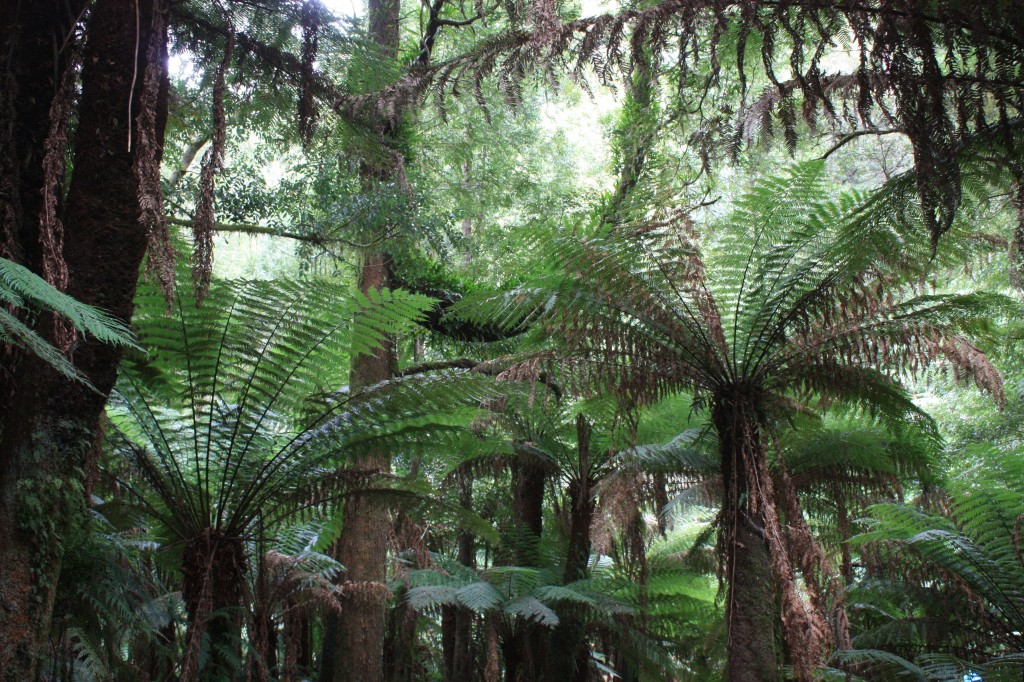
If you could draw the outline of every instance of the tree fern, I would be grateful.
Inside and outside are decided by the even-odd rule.
[[[417,295],[385,291],[368,298],[325,283],[246,282],[212,286],[201,308],[191,304],[185,287],[169,316],[158,291],[143,289],[137,318],[140,342],[149,352],[129,359],[108,409],[114,428],[108,441],[133,464],[132,475],[122,479],[121,485],[154,522],[166,549],[178,554],[190,628],[184,668],[194,674],[205,660],[206,676],[229,669],[238,655],[240,591],[250,564],[244,543],[272,538],[283,520],[304,509],[336,509],[337,501],[351,490],[372,488],[387,493],[388,478],[351,476],[337,467],[365,451],[413,450],[421,444],[440,444],[469,424],[478,400],[486,393],[480,380],[453,381],[452,374],[411,376],[372,386],[354,394],[345,387],[350,356],[371,351],[383,338],[409,329],[432,302]],[[353,316],[363,321],[353,329]]]
[[[796,165],[777,178],[762,181],[737,201],[734,210],[702,239],[687,224],[640,226],[633,231],[600,229],[585,236],[562,234],[539,237],[538,251],[551,264],[546,274],[499,296],[482,296],[454,305],[455,314],[511,326],[530,319],[545,350],[509,372],[534,372],[545,363],[558,367],[566,383],[584,391],[616,393],[642,405],[681,391],[691,391],[707,406],[718,437],[725,496],[723,507],[727,566],[733,564],[739,552],[763,543],[775,582],[782,597],[787,637],[801,642],[791,650],[798,676],[806,677],[828,652],[830,636],[817,596],[808,604],[798,594],[793,560],[814,545],[786,476],[772,477],[768,445],[780,419],[813,403],[843,403],[896,422],[923,418],[901,387],[902,380],[934,364],[951,367],[958,379],[971,381],[1001,401],[1002,378],[969,339],[989,331],[989,319],[1007,316],[1015,307],[1007,300],[990,294],[938,295],[926,293],[920,284],[931,257],[931,241],[887,211],[874,194],[848,194],[830,200],[822,179],[822,162]],[[772,660],[742,661],[733,656],[733,677],[777,674]],[[782,509],[798,532],[784,534],[777,515]],[[746,613],[756,612],[758,598],[739,608]],[[752,627],[749,637],[766,636],[765,627]],[[731,590],[727,608],[733,614],[737,597]],[[818,580],[804,572],[809,586]]]

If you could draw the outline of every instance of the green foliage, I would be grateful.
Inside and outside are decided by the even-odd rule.
[[[872,195],[847,194],[830,201],[822,176],[822,162],[794,166],[784,176],[759,183],[736,202],[734,210],[702,240],[680,224],[645,230],[624,238],[618,233],[588,235],[558,234],[535,236],[534,251],[551,265],[548,274],[498,296],[480,295],[454,306],[454,313],[475,321],[490,320],[509,328],[526,320],[545,333],[558,329],[563,340],[558,349],[575,381],[595,391],[628,386],[634,400],[650,401],[685,388],[707,398],[730,383],[751,382],[781,398],[786,393],[850,403],[899,421],[920,413],[898,386],[901,375],[943,358],[999,399],[1002,385],[997,374],[961,335],[990,331],[989,319],[1013,313],[1013,302],[991,293],[957,295],[915,294],[913,285],[930,262],[930,242],[900,222]]]
[[[126,454],[130,455],[162,503],[146,502],[146,507],[184,539],[209,526],[244,535],[258,516],[268,520],[292,511],[306,490],[310,496],[304,504],[327,503],[316,492],[326,470],[362,453],[416,442],[456,428],[479,383],[465,380],[457,390],[446,376],[418,376],[380,384],[351,396],[344,385],[349,358],[372,350],[387,336],[408,328],[429,303],[424,297],[384,290],[366,297],[326,283],[250,282],[215,287],[200,309],[186,303],[176,305],[172,317],[163,317],[151,292],[141,303],[139,337],[150,353],[128,363],[110,412]]]
[[[175,573],[179,549],[212,529],[245,544],[245,575],[332,593],[337,564],[321,553],[337,536],[339,500],[353,489],[385,496],[422,524],[428,547],[465,532],[482,545],[483,569],[469,569],[436,552],[436,569],[397,574],[393,583],[408,605],[430,616],[447,607],[538,630],[581,618],[596,663],[628,679],[639,660],[644,678],[711,679],[723,669],[728,628],[715,597],[713,523],[680,518],[683,502],[715,503],[723,466],[707,423],[738,392],[756,402],[758,437],[778,436],[778,460],[761,447],[773,480],[788,474],[824,544],[839,552],[864,505],[900,494],[939,504],[938,427],[902,387],[930,367],[946,368],[1000,399],[1003,384],[985,352],[1007,332],[996,326],[1020,307],[988,290],[968,295],[929,281],[996,246],[1008,219],[994,226],[960,215],[935,254],[926,233],[947,230],[962,189],[969,208],[986,207],[992,194],[1016,190],[1017,105],[1002,81],[1019,79],[1017,40],[1000,26],[1006,9],[962,9],[967,20],[942,25],[900,18],[887,37],[871,22],[853,24],[842,9],[786,3],[640,3],[623,14],[546,27],[545,4],[437,5],[444,24],[429,64],[403,68],[422,53],[418,31],[401,30],[398,60],[368,39],[364,19],[331,24],[319,2],[219,3],[185,0],[171,8],[173,52],[195,57],[195,76],[175,84],[167,158],[207,135],[212,69],[234,33],[228,163],[214,191],[220,218],[298,236],[307,269],[347,279],[366,250],[388,253],[393,283],[429,296],[387,290],[365,297],[320,281],[218,284],[200,309],[190,306],[187,286],[169,318],[159,295],[144,287],[136,320],[146,354],[129,357],[112,404],[108,445],[129,461],[114,489],[147,512],[143,526]],[[920,555],[915,584],[863,580],[857,609],[887,618],[860,620],[863,651],[846,654],[846,662],[898,664],[906,674],[961,679],[982,647],[1011,663],[1013,642],[990,644],[993,634],[1022,630],[1004,598],[1021,578],[1012,564],[1018,500],[975,476],[949,519],[912,507],[877,507],[890,535],[874,537]],[[748,147],[747,167],[775,174],[779,158],[760,145],[779,132],[791,154],[819,117],[838,135],[872,125],[871,114],[900,129],[922,166],[869,193],[835,193],[824,161],[796,165],[733,196],[747,178],[709,177],[719,161]],[[530,383],[529,396],[503,389],[503,408],[481,416],[478,406],[497,392],[478,376],[454,371],[403,377],[353,393],[347,387],[352,359],[391,339],[415,345],[410,362],[444,360],[456,349],[431,337],[403,338],[418,326],[445,333],[487,328],[457,348],[475,359],[509,351],[507,377]],[[110,598],[85,602],[65,633],[80,676],[111,674],[131,644],[152,637],[125,609],[147,610],[123,589],[133,576],[116,574],[99,586]],[[627,93],[611,135],[615,183],[605,169],[582,163],[566,130],[553,130],[552,118],[602,108],[593,101],[578,105],[591,66],[601,82],[628,73]],[[508,463],[541,463],[547,503],[537,567],[497,566],[526,542],[509,528]],[[590,578],[565,585],[560,580],[569,489],[584,480],[596,486],[597,512],[601,547],[589,559]],[[53,532],[50,503],[82,495],[44,474],[19,487],[32,531]],[[81,381],[73,366],[19,318],[0,310],[0,341],[21,345]],[[70,304],[17,279],[0,269],[0,303],[60,312]],[[950,621],[924,638],[921,619],[977,606],[954,592],[965,585],[996,612],[960,634]],[[338,467],[369,453],[394,456],[394,475],[346,475]],[[670,506],[677,530],[656,541],[644,512],[663,512],[658,491],[686,496]],[[136,567],[138,555],[88,546],[73,563]],[[707,210],[685,211],[697,174],[725,194]],[[856,76],[821,72],[836,44],[863,59]],[[959,652],[910,660],[884,649],[938,642]],[[579,453],[575,415],[595,426],[588,460]],[[445,486],[464,473],[470,510],[455,506]],[[168,201],[183,216],[194,184],[186,177]],[[319,15],[319,52],[308,42],[306,11]],[[97,337],[100,322],[72,310],[74,326]],[[941,83],[926,80],[922,65],[944,57]],[[565,83],[558,70],[567,54],[583,86]],[[234,645],[220,641],[206,646],[241,667]],[[911,28],[924,44],[948,43],[945,57],[905,40]],[[577,136],[597,160],[605,147],[587,130]],[[309,104],[338,112],[311,129]],[[940,110],[957,102],[958,134]],[[976,449],[963,456],[987,464],[994,456]],[[576,19],[577,8],[562,4],[561,20]],[[300,135],[290,99],[300,99]],[[806,417],[839,412],[841,422]],[[523,80],[544,70],[546,85]],[[431,93],[439,106],[417,107]],[[516,111],[492,106],[503,97]]]
[[[232,637],[205,632],[204,599],[225,599],[205,592],[212,571],[236,571],[240,581],[249,562],[240,556],[225,561],[216,554],[200,558],[199,568],[189,563],[211,538],[222,538],[223,546],[236,553],[253,541],[259,549],[284,529],[283,523],[301,513],[334,512],[348,491],[373,489],[382,495],[400,494],[401,483],[386,475],[349,474],[340,466],[371,453],[403,451],[410,454],[453,442],[474,416],[476,404],[487,392],[479,380],[453,381],[452,374],[418,375],[382,382],[353,394],[345,384],[351,357],[370,352],[393,335],[409,330],[431,301],[423,297],[398,291],[380,290],[366,296],[326,282],[217,282],[200,308],[191,303],[188,288],[182,288],[170,316],[166,314],[159,292],[146,288],[140,296],[138,322],[140,341],[149,353],[129,358],[108,410],[113,426],[108,442],[131,466],[119,479],[119,486],[152,522],[151,532],[175,572],[181,571],[182,588],[189,614],[188,658],[197,647],[229,667],[236,656]],[[290,570],[304,572],[302,554]]]
[[[56,289],[39,276],[15,262],[0,257],[0,342],[24,349],[45,361],[48,365],[68,378],[92,386],[88,380],[61,351],[52,345],[15,314],[10,308],[35,314],[42,311],[54,313],[70,323],[74,329],[83,334],[87,334],[105,343],[127,346],[133,345],[131,332],[121,321],[98,309],[84,304]]]
[[[987,679],[1018,679],[1021,673],[1024,623],[1024,570],[1020,560],[1019,521],[1024,511],[1024,475],[1019,452],[989,451],[983,468],[974,469],[949,481],[947,511],[941,515],[917,507],[893,504],[879,505],[870,508],[869,530],[855,538],[877,568],[872,579],[865,580],[851,595],[851,610],[865,625],[854,644],[859,648],[888,650],[883,656],[867,651],[851,654],[876,665],[917,666],[922,680],[959,680],[970,669]]]
[[[70,655],[73,659],[74,679],[95,680],[126,679],[140,662],[130,660],[137,652],[130,647],[144,647],[153,653],[155,669],[169,669],[174,654],[160,640],[160,631],[172,629],[181,607],[173,592],[165,587],[149,561],[156,544],[142,538],[137,530],[120,530],[98,510],[92,510],[82,532],[66,543],[52,637],[56,643],[52,650],[54,657],[49,663],[55,674],[66,662],[61,656]]]

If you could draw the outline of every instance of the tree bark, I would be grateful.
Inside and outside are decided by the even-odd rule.
[[[35,680],[44,637],[48,631],[65,539],[84,509],[85,472],[95,445],[99,415],[115,380],[120,350],[83,338],[73,346],[72,360],[99,390],[94,392],[65,380],[33,357],[14,358],[7,348],[0,421],[0,669],[8,680]],[[129,150],[130,128],[142,120],[139,116],[147,54],[167,38],[160,27],[163,14],[154,0],[126,3],[116,0],[97,0],[90,15],[74,153],[74,169],[63,219],[63,260],[67,268],[67,292],[82,301],[102,307],[124,321],[130,321],[138,272],[147,238],[139,222],[139,183],[133,168],[137,149]],[[17,158],[17,198],[4,200],[1,241],[5,251],[41,273],[40,222],[44,176],[41,161],[50,105],[67,63],[67,40],[85,2],[8,2],[0,12],[4,38],[4,106],[0,114],[3,166]],[[160,143],[164,118],[159,111],[148,118],[148,139]],[[166,107],[166,98],[158,98],[157,107]]]
[[[342,578],[344,604],[341,617],[331,617],[328,622],[334,627],[334,635],[327,644],[322,678],[336,682],[381,682],[384,678],[384,645],[386,633],[386,600],[389,594],[386,582],[387,545],[391,525],[387,506],[378,496],[355,493],[348,496],[344,506],[344,526],[338,542],[336,556],[345,568]],[[353,361],[350,383],[354,392],[392,377],[395,370],[394,346],[389,342],[371,354],[359,356]],[[386,287],[388,282],[387,259],[381,252],[366,256],[360,279],[360,290],[365,292]],[[385,453],[372,453],[356,462],[352,468],[369,472],[387,472],[390,468],[390,459]]]
[[[354,494],[347,497],[344,507],[344,525],[338,543],[336,556],[346,569],[342,576],[344,603],[341,616],[328,618],[328,626],[337,625],[333,635],[325,636],[325,655],[321,679],[336,682],[383,682],[385,674],[386,601],[390,593],[386,584],[388,539],[391,526],[388,507],[378,496]],[[376,45],[383,64],[393,64],[397,70],[400,0],[369,0],[368,11],[370,28],[369,37]],[[393,377],[398,369],[394,343],[390,340],[373,352],[352,358],[350,385],[353,392]],[[390,286],[389,257],[384,251],[372,250],[364,255],[358,286],[363,294]],[[362,168],[363,182],[370,189],[381,183],[398,183],[403,170],[389,154],[395,150],[381,149],[381,159],[364,161]],[[384,453],[371,453],[354,463],[353,468],[370,472],[390,471],[390,457]],[[393,139],[400,122],[400,112],[393,117],[370,122],[384,141]]]
[[[569,504],[570,520],[569,541],[562,583],[569,584],[587,577],[591,545],[590,534],[596,503],[593,490],[594,482],[591,473],[591,426],[582,413],[577,418],[577,437],[578,477],[569,483]],[[551,634],[550,654],[547,658],[546,679],[550,682],[585,682],[588,670],[589,656],[586,646],[586,623],[571,606],[559,609],[560,622]]]
[[[446,682],[467,682],[474,678],[475,669],[474,664],[472,630],[474,614],[466,610],[453,607],[443,607],[442,612],[442,644],[445,678]],[[473,534],[467,530],[459,531],[457,560],[464,566],[476,568],[476,552]],[[467,472],[459,475],[460,505],[469,511],[472,507],[472,474]]]
[[[761,432],[756,408],[748,398],[738,394],[720,397],[713,405],[712,416],[718,433],[722,475],[725,491],[723,503],[724,524],[726,534],[725,571],[728,588],[726,603],[726,614],[728,633],[728,655],[727,678],[733,682],[756,680],[760,682],[774,682],[781,679],[782,670],[779,643],[779,620],[774,577],[768,546],[764,533],[765,524],[764,509],[751,506],[753,495],[748,473],[756,457],[764,457],[760,445]]]

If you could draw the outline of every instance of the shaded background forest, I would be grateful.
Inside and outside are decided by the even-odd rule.
[[[366,7],[309,0],[8,0],[0,10],[0,222],[0,677],[11,680],[543,680],[1020,679],[1024,662],[1022,370],[1018,357],[1024,206],[1020,149],[1024,58],[1024,6],[1014,0],[747,1],[669,0],[645,3],[370,1]]]

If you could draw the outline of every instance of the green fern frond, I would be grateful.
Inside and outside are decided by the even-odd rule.
[[[38,357],[65,377],[92,387],[87,378],[77,369],[69,358],[8,310],[7,306],[32,312],[45,311],[54,313],[69,321],[76,330],[110,345],[136,347],[131,332],[123,322],[99,309],[82,303],[58,290],[27,268],[7,259],[0,258],[0,309],[0,343],[7,344],[23,349]]]
[[[105,343],[116,345],[134,346],[131,332],[123,322],[103,311],[82,303],[58,290],[43,279],[23,266],[9,260],[0,258],[0,301],[21,308],[30,308],[55,312],[70,321],[75,329]]]

